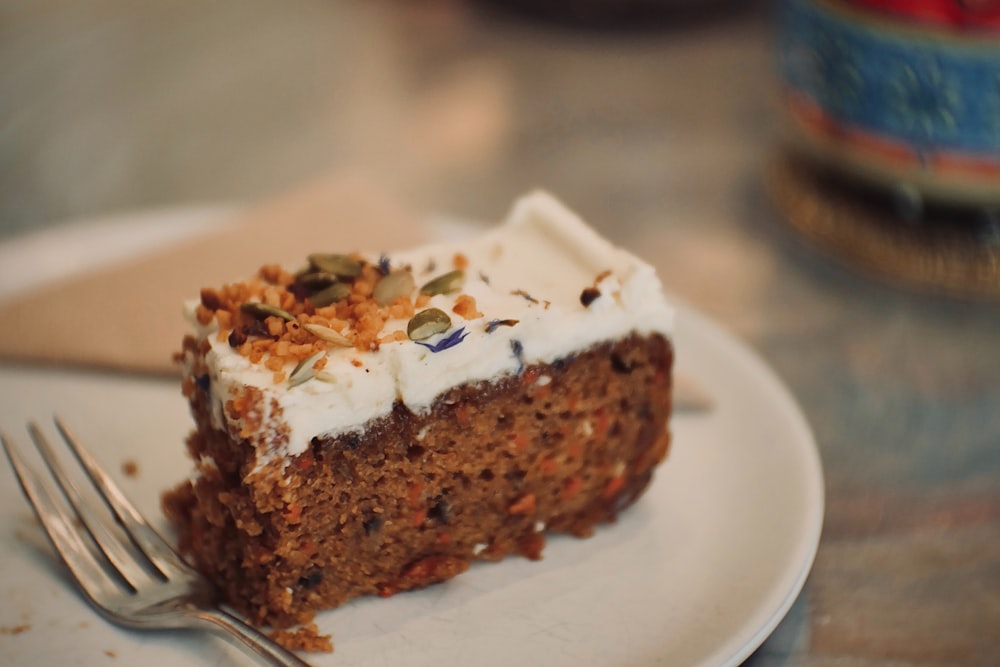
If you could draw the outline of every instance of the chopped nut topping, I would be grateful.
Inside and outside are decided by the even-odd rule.
[[[483,313],[478,311],[475,298],[465,294],[461,294],[457,299],[452,311],[467,320],[476,318],[483,317]]]

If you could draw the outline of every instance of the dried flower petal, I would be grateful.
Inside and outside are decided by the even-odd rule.
[[[462,342],[468,334],[463,326],[436,343],[432,344],[417,341],[417,344],[421,345],[427,348],[432,352],[437,353],[455,346]]]
[[[485,331],[489,334],[494,332],[498,327],[505,326],[511,327],[517,325],[520,320],[512,319],[506,319],[502,320],[498,319],[494,319],[487,323]]]
[[[525,291],[520,289],[516,290],[512,290],[511,294],[522,297],[532,303],[537,304],[538,300]]]

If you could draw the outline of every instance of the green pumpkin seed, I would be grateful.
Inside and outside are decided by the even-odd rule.
[[[413,316],[408,323],[407,328],[408,337],[412,340],[424,340],[436,334],[446,332],[451,326],[451,319],[446,313],[436,308],[431,308],[422,311]]]
[[[311,333],[322,340],[344,347],[353,347],[352,341],[342,334],[331,328],[312,323],[307,323],[302,325],[303,329]]]
[[[315,308],[321,308],[332,304],[342,300],[350,294],[351,290],[350,286],[344,283],[335,283],[309,296],[309,299]]]
[[[315,379],[323,382],[330,383],[336,383],[337,379],[335,375],[329,371],[323,370],[315,371],[314,376]]]
[[[396,271],[381,278],[375,286],[373,292],[373,296],[377,303],[382,306],[389,305],[398,298],[404,296],[409,296],[413,291],[415,287],[415,282],[411,272],[407,271]]]
[[[313,378],[316,372],[313,366],[326,353],[321,351],[314,354],[307,358],[300,361],[295,367],[289,376],[288,381],[289,388],[295,387]]]
[[[421,293],[431,296],[450,293],[458,290],[464,285],[465,279],[465,273],[461,270],[454,270],[437,277],[428,282],[421,287]]]
[[[257,302],[244,302],[240,307],[241,311],[252,316],[257,319],[264,319],[272,316],[279,317],[286,321],[295,321],[295,316],[280,308],[263,303]]]
[[[318,289],[326,287],[338,282],[338,278],[335,274],[322,271],[308,271],[296,277],[296,282],[306,287],[314,289]]]
[[[317,253],[308,255],[308,260],[311,266],[317,271],[332,274],[341,278],[354,278],[360,275],[362,270],[362,265],[357,261],[347,256],[338,254],[330,254]]]

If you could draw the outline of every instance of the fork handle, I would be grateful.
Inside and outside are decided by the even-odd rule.
[[[224,610],[198,610],[195,617],[205,623],[208,629],[212,630],[251,656],[256,658],[260,664],[276,667],[309,667],[309,665],[290,651],[277,644],[267,636]]]

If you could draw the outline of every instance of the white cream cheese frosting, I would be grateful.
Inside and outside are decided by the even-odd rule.
[[[611,245],[548,193],[535,192],[517,201],[506,221],[470,242],[435,244],[387,255],[391,267],[411,266],[417,286],[433,278],[452,263],[456,252],[467,257],[466,280],[459,293],[433,295],[429,305],[452,315],[452,328],[423,342],[433,346],[449,336],[458,343],[437,352],[412,340],[385,343],[372,352],[330,346],[322,380],[310,380],[294,386],[274,382],[272,371],[252,362],[216,335],[218,324],[198,325],[194,316],[197,301],[187,306],[198,337],[212,345],[205,358],[216,425],[238,433],[239,426],[221,407],[234,391],[250,385],[261,391],[265,411],[276,405],[287,428],[288,442],[278,451],[258,452],[258,465],[275,456],[292,456],[306,451],[313,436],[332,436],[360,429],[369,421],[389,414],[398,401],[416,414],[428,410],[441,393],[463,383],[496,380],[531,364],[550,363],[603,342],[619,339],[632,333],[672,335],[675,311],[663,297],[660,281],[651,266],[626,251]],[[474,298],[481,317],[466,320],[451,311],[460,293]],[[389,320],[383,331],[406,330],[406,320]],[[580,296],[585,288],[595,288],[599,294],[586,306]],[[495,322],[517,321],[511,326]]]

